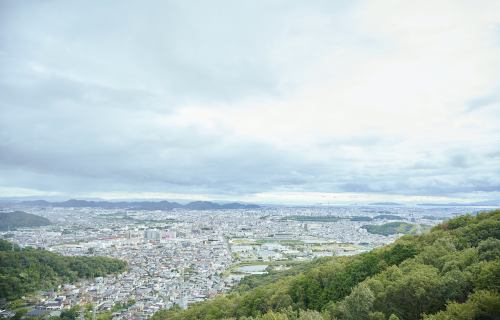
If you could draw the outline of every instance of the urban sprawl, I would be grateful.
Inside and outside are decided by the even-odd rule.
[[[420,224],[433,225],[456,214],[462,214],[471,208],[443,208],[372,206],[327,206],[321,207],[265,207],[254,209],[222,210],[194,210],[176,209],[169,211],[143,211],[119,209],[28,207],[21,210],[48,218],[53,223],[48,226],[0,232],[0,236],[22,247],[32,246],[67,255],[107,256],[124,260],[128,263],[127,272],[63,285],[53,291],[42,291],[30,299],[33,303],[30,314],[37,315],[48,314],[57,316],[62,310],[77,305],[93,304],[95,312],[110,310],[119,302],[126,307],[113,313],[113,319],[146,319],[158,310],[178,306],[185,309],[189,304],[229,291],[244,277],[253,274],[261,274],[274,270],[284,270],[295,264],[321,257],[358,254],[394,241],[400,234],[387,236],[368,233],[362,226],[369,224],[380,224],[389,222],[383,219],[368,221],[357,221],[351,218],[361,216],[372,217],[383,214],[399,215],[401,221]],[[2,208],[6,211],[20,208]]]

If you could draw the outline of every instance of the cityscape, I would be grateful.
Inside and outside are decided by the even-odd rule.
[[[181,308],[231,290],[245,276],[285,270],[293,265],[322,257],[352,255],[368,251],[392,242],[403,234],[382,235],[370,233],[363,227],[370,224],[380,225],[392,221],[401,221],[417,225],[432,226],[444,220],[470,211],[471,207],[377,206],[273,207],[260,207],[251,209],[203,210],[174,209],[169,211],[155,210],[129,210],[125,209],[30,207],[15,205],[11,207],[3,207],[2,211],[22,210],[51,220],[51,225],[0,232],[0,236],[22,247],[41,248],[64,255],[113,257],[126,261],[129,267],[123,273],[80,281],[74,284],[64,284],[58,290],[46,292],[42,291],[26,299],[32,303],[29,315],[59,315],[62,310],[78,305],[92,304],[96,312],[114,310],[115,305],[126,306],[113,312],[113,319],[146,319],[161,309],[167,309],[177,306]]]
[[[61,0],[38,1],[0,0],[0,320],[500,320],[500,0],[433,0],[411,1],[377,0],[264,1],[222,0],[73,1]]]

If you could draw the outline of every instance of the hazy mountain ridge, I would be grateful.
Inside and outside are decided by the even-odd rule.
[[[394,202],[373,202],[375,203],[371,203],[368,205],[377,206],[403,206],[405,205],[400,203]]]
[[[162,201],[102,201],[84,200],[70,199],[70,200],[59,202],[51,202],[43,200],[25,201],[21,202],[21,204],[30,206],[53,207],[72,207],[76,208],[87,207],[95,208],[118,209],[154,210],[170,210],[178,208],[182,208],[190,210],[212,210],[235,209],[251,209],[260,208],[260,206],[255,204],[229,203],[221,204],[209,201],[196,201],[190,202],[184,205],[177,202],[172,202],[164,200]]]
[[[470,206],[500,206],[500,200],[488,200],[484,201],[466,203],[459,203],[455,202],[447,203],[421,203],[416,205],[421,206]]]

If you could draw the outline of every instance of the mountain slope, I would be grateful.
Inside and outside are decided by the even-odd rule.
[[[254,288],[251,281],[243,281],[247,288],[241,287],[226,295],[219,296],[214,299],[192,305],[186,310],[161,311],[154,315],[155,320],[162,319],[345,319],[442,319],[496,319],[500,312],[500,210],[471,216],[467,215],[450,220],[434,228],[430,232],[420,236],[405,236],[390,245],[357,256],[327,258],[313,262],[296,273],[290,270],[281,277],[274,274],[261,277]],[[456,318],[457,312],[465,313],[466,317]]]
[[[4,298],[9,300],[18,298],[27,293],[42,289],[51,289],[60,284],[76,281],[79,278],[90,278],[123,271],[126,267],[126,263],[120,260],[104,257],[98,257],[64,256],[44,250],[29,248],[22,249],[15,245],[7,241],[0,239],[0,299]]]
[[[365,225],[361,227],[366,229],[369,233],[383,235],[387,236],[400,233],[403,234],[419,234],[423,231],[428,229],[431,227],[426,225],[422,225],[412,224],[404,222],[392,222],[379,225]]]
[[[21,227],[32,227],[43,226],[51,224],[49,220],[43,217],[21,211],[16,211],[14,212],[0,212],[0,230],[12,230]]]

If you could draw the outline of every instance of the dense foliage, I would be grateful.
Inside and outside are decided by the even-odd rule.
[[[21,211],[17,211],[13,212],[0,212],[0,230],[13,230],[20,227],[35,227],[49,225],[50,221],[43,217]]]
[[[0,298],[13,299],[20,297],[27,293],[42,289],[49,289],[63,283],[72,282],[80,278],[87,278],[101,276],[122,271],[126,268],[126,263],[120,260],[104,257],[76,257],[64,256],[44,250],[31,248],[30,247],[22,249],[15,245],[7,241],[0,239]]]
[[[259,280],[243,283],[245,287],[241,287],[226,295],[222,295],[210,300],[192,305],[186,310],[175,309],[156,313],[153,320],[180,319],[389,319],[422,319],[433,320],[456,319],[497,319],[500,313],[500,210],[472,216],[468,215],[456,218],[440,225],[422,236],[405,236],[390,245],[357,256],[320,259],[308,265],[299,265],[300,271],[289,270],[280,277],[274,273]]]

